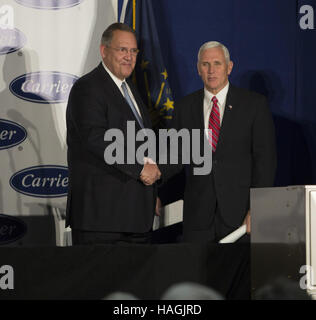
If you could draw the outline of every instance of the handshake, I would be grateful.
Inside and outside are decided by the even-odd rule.
[[[161,175],[161,173],[156,163],[150,159],[149,158],[145,158],[144,161],[144,166],[140,176],[141,181],[147,186],[149,186],[156,182],[156,181],[160,179]]]

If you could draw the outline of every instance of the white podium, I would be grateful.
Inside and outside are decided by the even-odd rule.
[[[153,226],[153,230],[156,230],[160,228],[169,226],[183,221],[183,200],[179,200],[177,201],[169,204],[161,208],[161,217],[155,216]]]
[[[273,276],[282,275],[291,279],[299,281],[301,285],[305,283],[307,292],[316,298],[316,186],[310,185],[304,186],[294,186],[271,188],[261,188],[251,189],[250,205],[251,209],[251,238],[252,250],[251,254],[252,268],[252,289],[255,290],[266,281],[271,280]]]

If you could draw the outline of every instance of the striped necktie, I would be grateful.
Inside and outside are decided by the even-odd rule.
[[[132,111],[137,121],[142,129],[144,129],[144,126],[143,121],[135,107],[133,102],[128,92],[127,86],[125,82],[122,83],[122,87],[124,94],[124,96]]]
[[[219,136],[220,128],[220,116],[218,102],[218,100],[215,95],[212,99],[213,104],[211,112],[209,119],[208,127],[211,131],[210,135],[209,136],[209,142],[212,146],[212,151],[215,152],[216,150],[217,145]]]

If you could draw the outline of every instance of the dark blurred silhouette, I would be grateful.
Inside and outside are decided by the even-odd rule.
[[[216,291],[210,288],[203,285],[197,283],[187,282],[175,284],[168,288],[162,296],[160,300],[224,300],[224,297]]]
[[[104,297],[102,300],[140,300],[137,297],[130,293],[122,292],[117,291],[119,292],[114,292]]]
[[[279,277],[275,279],[270,283],[265,285],[258,290],[254,296],[254,300],[312,300],[310,296],[307,294],[306,290],[300,288],[299,283],[288,279],[283,277]]]

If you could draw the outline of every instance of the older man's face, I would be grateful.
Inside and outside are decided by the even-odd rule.
[[[199,74],[203,82],[206,89],[215,95],[226,85],[228,81],[228,77],[232,71],[233,65],[231,61],[228,63],[226,62],[223,50],[219,47],[215,47],[213,48],[206,49],[201,52],[200,59],[197,65]]]
[[[112,40],[109,47],[102,45],[100,46],[100,50],[102,58],[105,64],[113,74],[122,80],[130,76],[134,68],[136,63],[137,53],[135,53],[137,49],[137,44],[136,39],[133,33],[119,30],[115,30],[113,34]]]

